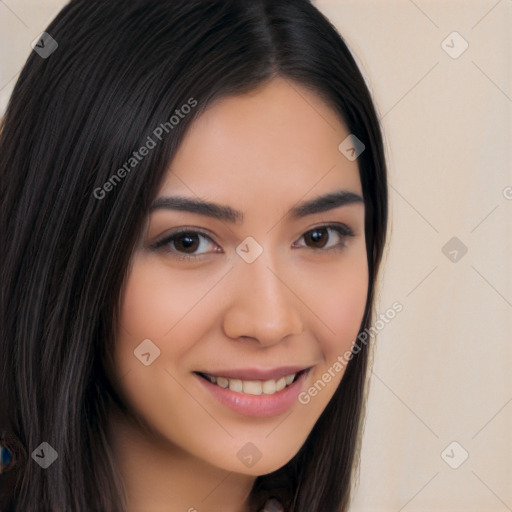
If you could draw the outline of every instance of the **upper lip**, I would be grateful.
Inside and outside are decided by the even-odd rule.
[[[303,366],[284,366],[286,367],[268,368],[248,368],[230,369],[220,370],[195,372],[197,373],[201,373],[217,377],[225,377],[230,379],[251,380],[262,380],[262,381],[274,379],[275,380],[285,376],[298,373],[303,370],[307,370],[311,367]]]

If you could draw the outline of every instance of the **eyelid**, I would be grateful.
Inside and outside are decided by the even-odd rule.
[[[305,235],[309,233],[318,229],[325,228],[330,228],[337,232],[340,237],[346,238],[350,238],[355,236],[354,232],[347,224],[338,222],[325,222],[325,223],[316,225],[310,228],[301,235],[298,240],[302,239]],[[317,252],[327,252],[330,250],[343,249],[346,244],[346,240],[343,240],[342,242],[332,247],[326,249],[322,248],[313,248],[305,246],[299,246],[302,248],[307,248]],[[294,242],[295,245],[298,242]]]
[[[182,233],[191,233],[199,235],[207,239],[218,247],[221,248],[215,241],[212,236],[201,228],[189,226],[178,227],[167,232],[155,242],[149,245],[149,249],[154,250],[162,249],[171,242],[173,238]],[[180,260],[182,258],[194,259],[209,253],[190,254],[173,250],[168,250],[167,252],[174,255],[179,255]],[[222,250],[214,252],[223,252]]]
[[[313,225],[312,227],[307,229],[301,236],[305,234],[320,228],[328,228],[339,229],[340,231],[348,236],[355,236],[355,234],[351,227],[347,224],[342,222],[332,222],[326,221],[326,222],[318,224]]]
[[[212,237],[211,235],[201,228],[189,226],[183,226],[169,231],[148,247],[152,250],[162,250],[171,242],[173,238],[182,233],[191,233],[199,235],[207,239],[212,243],[216,245],[220,250],[216,251],[212,251],[195,254],[191,254],[171,249],[167,249],[166,253],[177,259],[195,260],[203,256],[214,253],[222,253],[224,252],[220,246]],[[347,224],[336,222],[325,222],[311,227],[302,233],[298,240],[302,239],[305,235],[317,229],[328,228],[335,230],[340,237],[351,237],[355,236],[354,232]],[[326,249],[322,248],[313,248],[306,246],[297,246],[295,241],[293,247],[304,248],[309,249],[315,252],[327,252],[331,250],[340,250],[344,248],[346,240],[342,240],[344,241]]]

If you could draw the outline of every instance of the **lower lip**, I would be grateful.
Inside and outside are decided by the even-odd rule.
[[[292,407],[293,404],[297,402],[299,393],[303,390],[309,369],[300,375],[293,383],[282,390],[272,395],[253,395],[241,393],[233,391],[228,388],[224,388],[212,383],[197,374],[196,376],[211,394],[222,404],[233,411],[239,414],[252,417],[270,417],[278,415],[285,412]]]

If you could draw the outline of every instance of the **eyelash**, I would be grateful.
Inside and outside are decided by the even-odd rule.
[[[215,244],[214,240],[206,233],[196,228],[188,228],[184,227],[176,230],[169,235],[151,245],[149,249],[156,250],[163,250],[177,259],[182,260],[195,260],[208,253],[192,254],[182,252],[169,248],[169,244],[175,241],[180,235],[184,234],[199,235],[209,240],[210,242]],[[314,251],[324,252],[333,250],[338,251],[343,250],[346,244],[346,239],[354,236],[353,232],[346,224],[329,224],[325,225],[320,225],[306,231],[300,238],[317,230],[326,229],[332,229],[343,239],[336,245],[326,249],[320,248],[309,248]],[[307,249],[307,246],[300,246]]]

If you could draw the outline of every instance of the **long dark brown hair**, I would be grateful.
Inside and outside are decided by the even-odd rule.
[[[42,44],[54,53],[32,52],[19,76],[5,115],[0,136],[1,260],[0,437],[16,458],[13,470],[0,475],[0,510],[5,511],[115,512],[124,510],[123,487],[117,479],[106,427],[108,411],[118,399],[105,371],[115,343],[119,298],[131,255],[157,190],[190,124],[217,99],[249,91],[277,76],[306,87],[320,96],[337,112],[349,131],[366,145],[358,161],[364,199],[369,285],[365,313],[360,332],[371,325],[375,281],[385,242],[388,210],[385,160],[380,126],[367,86],[346,44],[330,22],[308,0],[71,0],[45,30],[59,45]],[[349,362],[341,383],[304,444],[292,460],[274,473],[256,478],[250,504],[256,511],[268,496],[280,497],[288,512],[346,512],[357,462],[364,414],[369,348],[365,343]],[[102,198],[95,194],[163,122],[193,97],[197,104],[141,162]],[[29,455],[45,440],[58,452],[58,460],[45,471]]]

